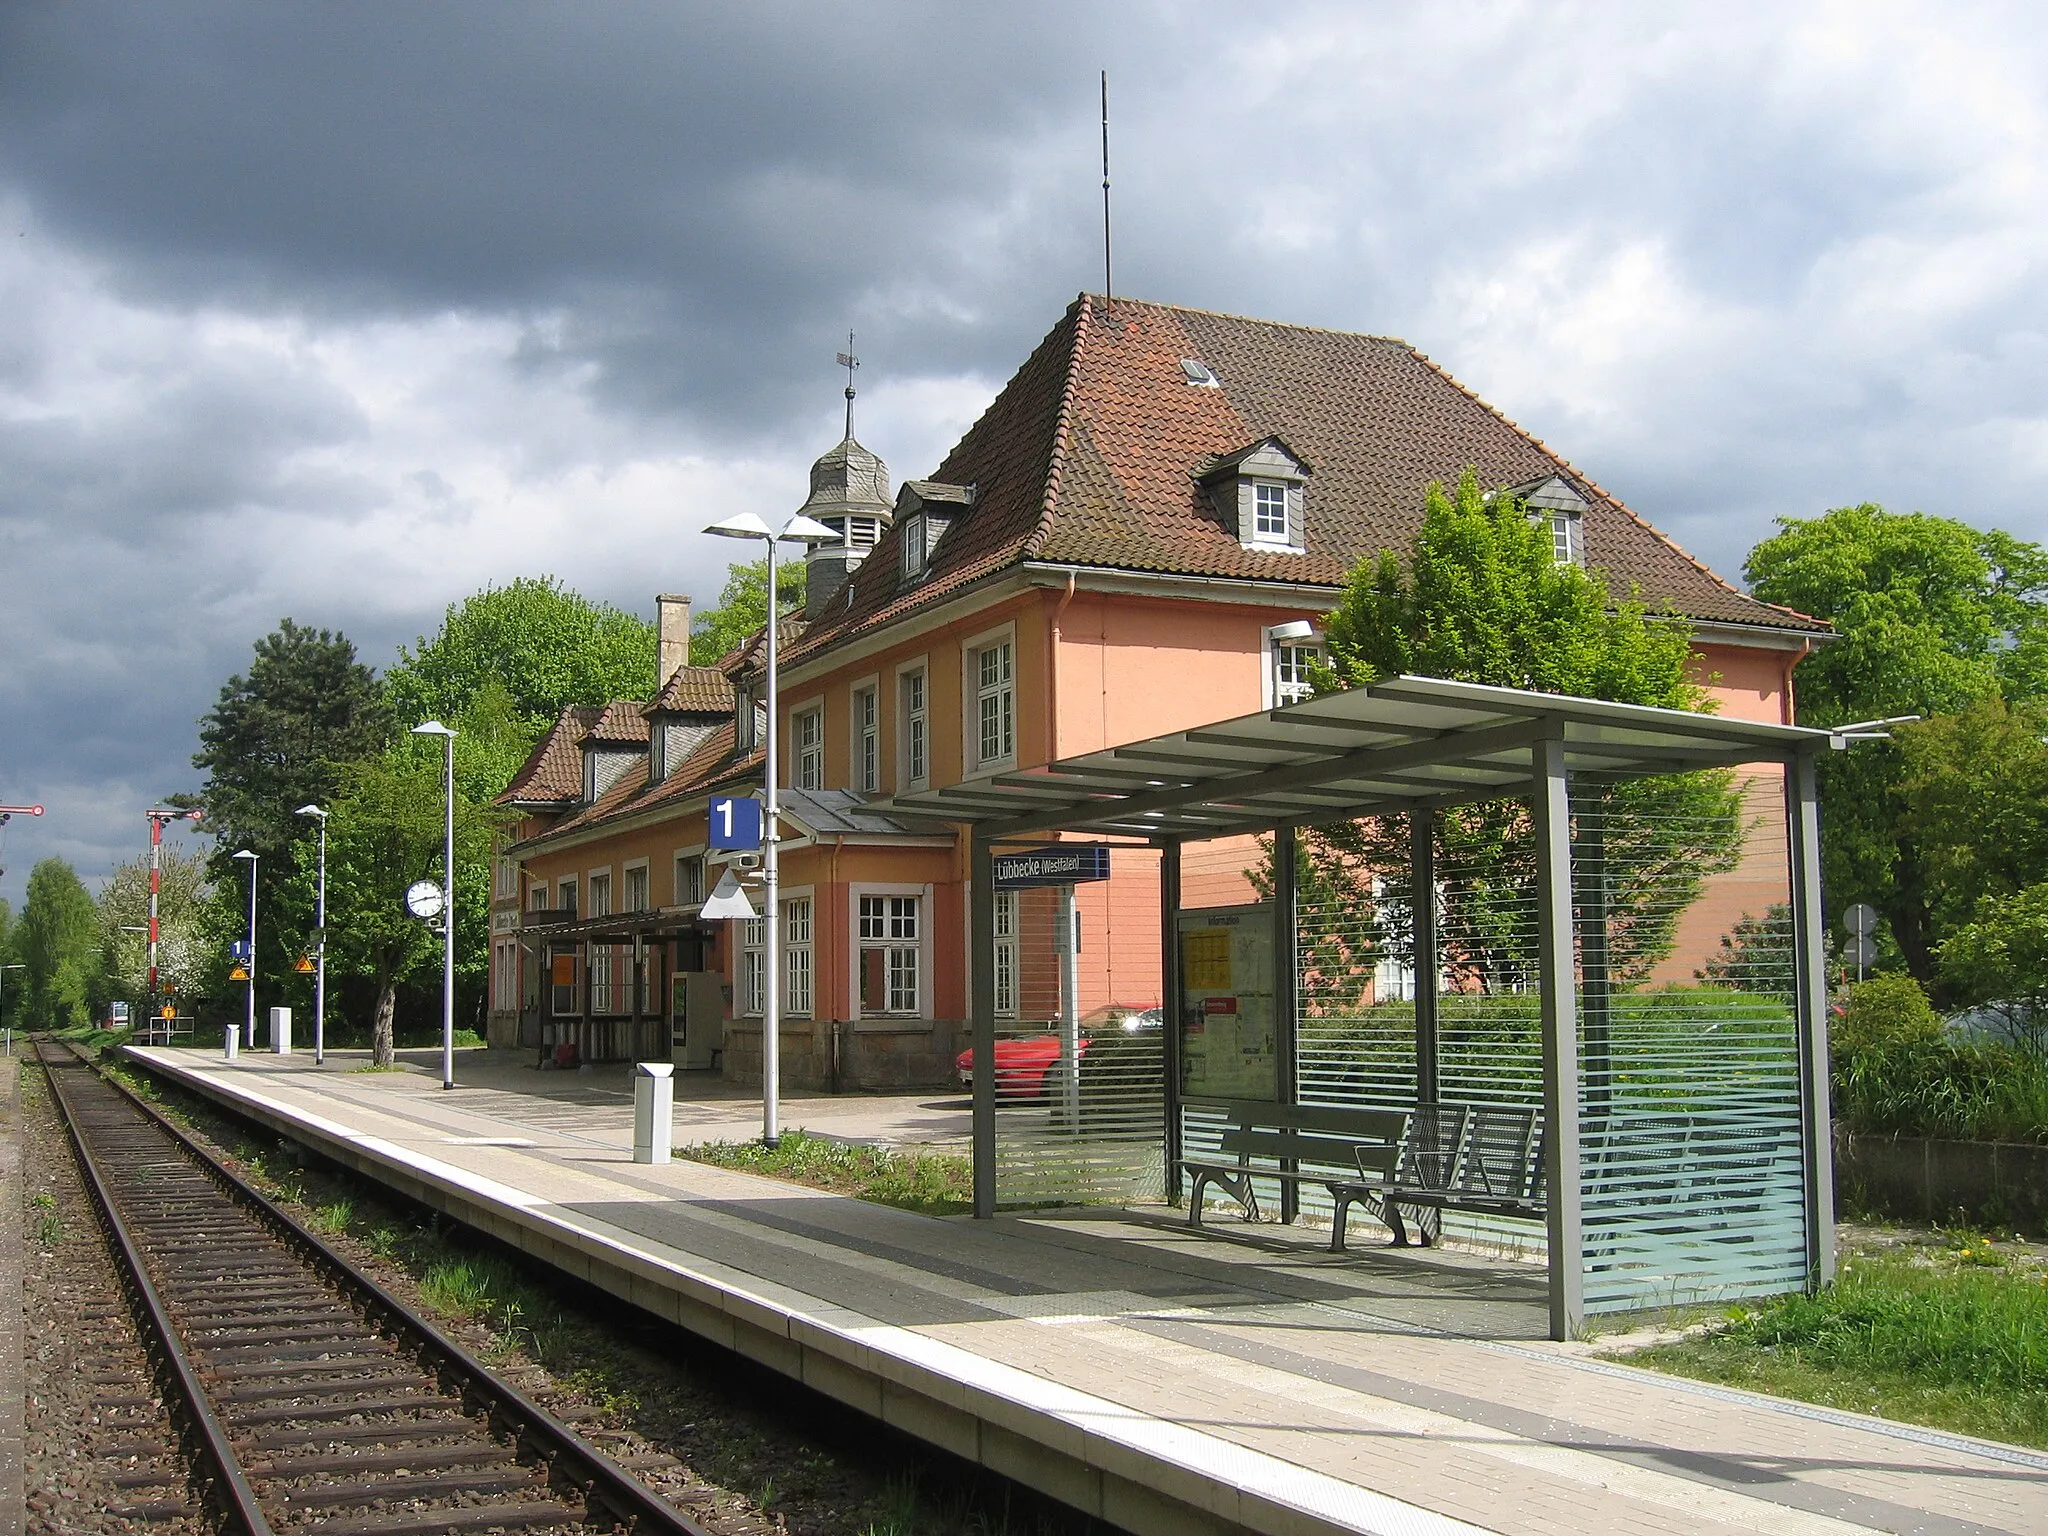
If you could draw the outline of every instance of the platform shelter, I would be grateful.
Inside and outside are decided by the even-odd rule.
[[[997,1071],[977,1071],[972,1088],[976,1214],[1068,1198],[1187,1199],[1193,1171],[1246,1126],[1370,1111],[1404,1127],[1400,1177],[1442,1187],[1410,1217],[1544,1258],[1552,1335],[1577,1336],[1590,1315],[1813,1288],[1833,1277],[1834,1250],[1815,758],[1852,740],[1823,730],[1406,676],[1061,761],[893,799],[892,813],[962,825],[971,831],[971,954],[1012,956],[974,969],[970,998],[975,1060],[1001,1066],[998,988],[1018,989],[1015,903],[998,933],[997,856],[1049,840],[1096,842],[1157,887],[1159,1013],[1086,1043],[1069,1023],[1043,1093],[1017,1103]],[[1288,1220],[1331,1202],[1287,1157],[1250,1157],[1259,1206]],[[1237,899],[1217,903],[1190,892],[1194,868],[1233,870]]]

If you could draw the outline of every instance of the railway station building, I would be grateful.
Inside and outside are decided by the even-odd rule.
[[[1199,1068],[1218,1103],[1283,1073],[1282,1097],[1353,1094],[1375,1073],[1429,1073],[1414,1045],[1389,1069],[1369,1018],[1412,1020],[1433,995],[1536,996],[1535,972],[1440,952],[1418,965],[1412,914],[1489,875],[1459,868],[1357,870],[1358,889],[1320,911],[1295,891],[1289,1018],[1255,1010],[1163,1018],[1185,963],[1180,926],[1248,923],[1274,893],[1276,829],[1399,804],[1307,791],[1288,813],[1106,833],[1086,815],[1019,817],[1052,766],[1094,763],[1097,789],[1153,785],[1205,731],[1303,701],[1323,619],[1358,561],[1412,547],[1429,489],[1471,472],[1548,524],[1555,554],[1691,626],[1695,673],[1723,721],[1790,727],[1793,666],[1828,635],[1824,623],[1750,598],[1403,341],[1082,295],[928,478],[902,481],[851,435],[816,462],[803,512],[842,534],[808,553],[808,603],[781,631],[783,1080],[829,1090],[953,1084],[978,994],[998,1040],[978,1087],[1057,1125],[1056,1075],[1088,1091],[1079,1056],[1171,1054],[1174,1092]],[[504,796],[522,818],[497,864],[491,1042],[567,1061],[662,1057],[739,1082],[758,1081],[765,934],[760,923],[703,922],[699,908],[724,869],[705,837],[708,799],[758,789],[764,765],[760,638],[709,668],[688,665],[688,600],[661,597],[661,689],[655,698],[565,711]],[[1784,743],[1770,740],[1736,774],[1745,843],[1649,923],[1661,937],[1600,984],[1677,988],[1794,951],[1772,938],[1796,913]],[[1015,1199],[1060,1198],[1099,1176],[1108,1191],[1175,1184],[1183,1137],[1156,1137],[1158,1088],[1133,1099],[1130,1141],[1152,1149],[1034,1158],[1028,1132],[983,1148]],[[993,854],[969,829],[991,818],[1108,848],[1106,877],[1057,888],[1024,876],[991,891],[981,944],[971,943],[974,859]],[[1634,774],[1743,758],[1723,739],[1629,766]],[[1610,861],[1634,891],[1656,863],[1639,829]],[[1491,1092],[1528,1071],[1501,1056]]]

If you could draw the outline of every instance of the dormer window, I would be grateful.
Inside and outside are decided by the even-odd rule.
[[[901,524],[902,536],[902,573],[905,580],[914,581],[923,576],[928,567],[927,522],[921,515],[907,519]]]
[[[1195,477],[1208,493],[1209,500],[1246,549],[1263,552],[1306,553],[1305,504],[1310,467],[1277,438],[1268,438],[1208,461],[1197,469]]]
[[[1559,474],[1507,488],[1505,493],[1520,499],[1530,520],[1549,529],[1554,562],[1584,567],[1585,563],[1583,532],[1588,503],[1572,484]]]
[[[1253,542],[1285,544],[1289,542],[1288,489],[1284,483],[1273,481],[1255,481],[1253,485]]]

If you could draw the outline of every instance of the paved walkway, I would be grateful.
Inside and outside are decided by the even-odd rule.
[[[2048,1456],[1638,1372],[1544,1342],[1540,1272],[1446,1253],[1320,1252],[1311,1234],[1231,1223],[1191,1235],[1162,1213],[1106,1212],[987,1222],[929,1219],[700,1165],[634,1166],[624,1092],[500,1074],[445,1095],[427,1074],[314,1073],[304,1060],[246,1056],[232,1069],[210,1053],[144,1051],[199,1084],[536,1249],[649,1307],[784,1368],[830,1393],[1136,1529],[1497,1533],[1753,1531],[1788,1536],[1880,1531],[1948,1536],[2048,1531]],[[745,1135],[740,1103],[722,1099],[676,1116],[730,1116],[728,1135]]]

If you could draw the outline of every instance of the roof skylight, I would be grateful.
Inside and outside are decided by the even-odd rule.
[[[1220,388],[1220,381],[1216,374],[1204,363],[1196,358],[1180,358],[1180,364],[1189,384],[1196,387]]]

